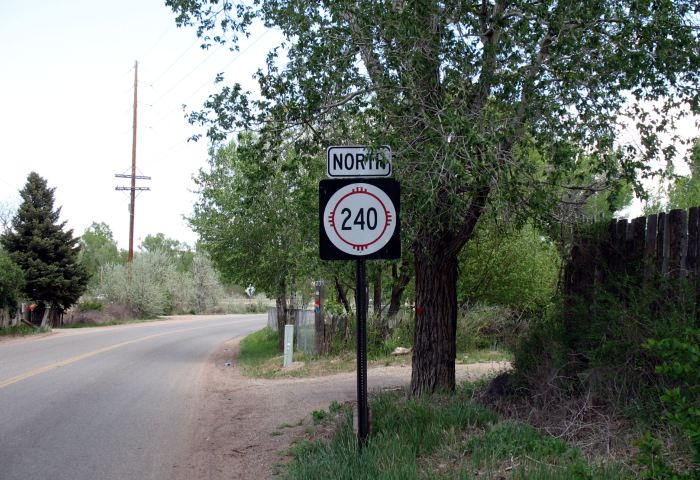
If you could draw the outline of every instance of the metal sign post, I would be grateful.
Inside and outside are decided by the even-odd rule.
[[[357,387],[358,409],[358,439],[361,446],[366,443],[369,433],[369,421],[367,391],[367,349],[366,326],[368,301],[367,296],[366,273],[366,266],[364,258],[356,260],[356,306],[357,328]]]
[[[366,177],[382,177],[391,175],[391,151],[389,147],[371,149],[361,146],[336,146],[327,148],[328,177],[353,177],[339,179],[321,180],[319,187],[319,221],[320,257],[324,260],[356,260],[356,268],[357,368],[357,391],[358,407],[357,411],[358,439],[360,447],[366,444],[370,431],[367,392],[367,327],[368,297],[366,275],[366,259],[400,259],[400,184],[392,179],[370,179]]]

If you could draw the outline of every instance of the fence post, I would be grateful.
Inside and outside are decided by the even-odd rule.
[[[662,212],[658,214],[656,245],[656,263],[658,271],[661,275],[665,275],[668,271],[668,232],[668,215]]]
[[[686,237],[686,230],[687,220],[685,210],[675,209],[669,212],[668,219],[668,242],[669,246],[668,255],[668,270],[670,278],[683,278],[685,268],[684,261],[686,253],[682,251],[682,247],[687,244]]]
[[[284,352],[283,367],[288,367],[292,363],[293,357],[294,324],[286,324],[284,331]]]
[[[325,322],[324,315],[325,293],[325,286],[323,281],[315,281],[314,326],[315,347],[316,353],[320,355],[326,353],[325,348]]]
[[[700,207],[694,207],[689,209],[688,214],[688,239],[686,253],[686,268],[689,276],[695,277],[698,269],[698,248],[700,241]]]

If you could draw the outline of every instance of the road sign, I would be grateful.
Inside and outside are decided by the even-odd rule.
[[[320,259],[331,260],[354,259],[400,259],[399,182],[389,179],[361,180],[322,180],[320,184]]]
[[[392,153],[389,146],[381,146],[372,148],[365,146],[330,146],[327,150],[327,175],[332,178],[357,177],[375,178],[380,177],[390,177],[392,173]]]

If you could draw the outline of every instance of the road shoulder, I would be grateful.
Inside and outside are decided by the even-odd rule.
[[[354,372],[312,378],[252,379],[243,376],[235,361],[241,337],[223,344],[207,361],[198,390],[197,409],[194,416],[191,432],[191,452],[177,467],[177,480],[271,478],[274,464],[284,462],[285,453],[294,440],[303,437],[310,423],[309,414],[315,410],[327,409],[330,403],[354,400],[356,393],[356,377]],[[410,381],[410,367],[393,366],[370,369],[368,377],[369,391],[407,385]],[[487,364],[457,365],[458,380],[474,379],[507,367],[506,362]]]

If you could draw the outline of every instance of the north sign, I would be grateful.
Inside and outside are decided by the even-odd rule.
[[[368,180],[323,180],[320,184],[320,259],[329,260],[354,259],[400,259],[399,185],[395,180],[388,179]]]
[[[381,146],[372,148],[365,146],[331,146],[327,148],[327,176],[333,178],[362,177],[367,178],[390,177],[392,173],[392,153],[389,146]]]

